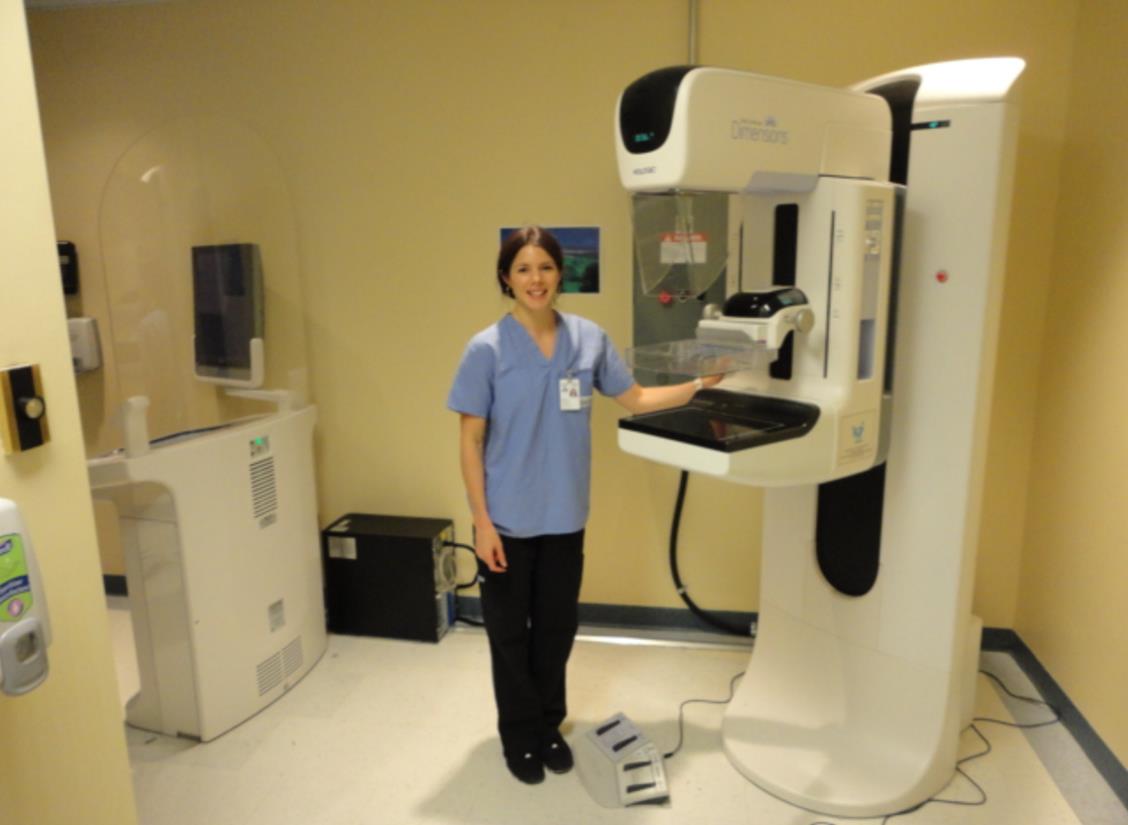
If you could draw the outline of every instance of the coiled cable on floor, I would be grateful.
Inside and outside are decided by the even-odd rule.
[[[727,621],[702,609],[690,598],[679,572],[677,559],[678,539],[682,511],[686,494],[688,471],[681,471],[677,496],[671,526],[669,544],[669,560],[672,577],[678,594],[693,614],[707,624],[733,635],[746,636],[754,636],[751,626],[743,627]]]

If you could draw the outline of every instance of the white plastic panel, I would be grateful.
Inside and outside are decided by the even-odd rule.
[[[883,539],[883,577],[890,579],[884,591],[885,610],[901,618],[884,626],[881,649],[936,667],[950,667],[954,651],[962,647],[963,628],[970,605],[970,572],[974,569],[987,423],[991,401],[1012,176],[1016,110],[1010,104],[988,104],[974,107],[929,108],[919,116],[952,119],[951,127],[916,134],[910,159],[894,389],[895,410],[889,456]]]
[[[621,184],[629,191],[703,190],[708,191],[810,191],[820,174],[880,180],[887,174],[891,119],[886,104],[878,98],[849,91],[727,69],[701,67],[686,75],[678,91],[669,137],[659,149],[634,155],[623,146],[617,127],[615,131]]]
[[[255,714],[288,691],[319,659],[327,645],[311,439],[317,411],[307,407],[160,443],[143,455],[96,460],[91,469],[94,496],[113,499],[119,508],[141,679],[141,696],[129,707],[129,723],[172,735],[185,734],[208,741]],[[259,470],[267,460],[273,471],[264,494]]]

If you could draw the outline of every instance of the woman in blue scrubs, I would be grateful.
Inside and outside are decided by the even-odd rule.
[[[602,329],[591,321],[553,309],[562,280],[563,254],[554,235],[532,225],[512,232],[501,245],[496,276],[501,291],[515,301],[510,313],[469,340],[448,398],[448,407],[460,414],[460,463],[473,517],[483,616],[488,634],[499,731],[506,763],[513,776],[531,785],[543,781],[547,769],[560,774],[573,768],[572,753],[558,729],[566,714],[565,670],[578,626],[578,600],[582,573],[584,528],[589,510],[591,445],[590,410],[594,390],[611,397],[632,414],[685,405],[697,390],[721,380],[716,375],[673,386],[640,388]]]

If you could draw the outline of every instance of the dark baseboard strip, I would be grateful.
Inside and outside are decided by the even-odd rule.
[[[124,596],[128,595],[128,589],[125,575],[107,575],[103,574],[104,590],[107,595],[118,596]]]
[[[590,603],[580,603],[579,608],[579,620],[581,625],[630,629],[707,631],[722,639],[729,635],[703,622],[685,608],[666,608]],[[482,619],[479,597],[457,596],[457,615],[477,620]],[[714,615],[731,624],[750,626],[756,621],[756,613],[733,611],[709,611]]]
[[[579,608],[579,620],[582,625],[623,628],[691,630],[711,632],[722,639],[731,635],[704,622],[686,608],[665,608],[602,604],[581,604]],[[722,621],[736,626],[753,627],[758,616],[755,612],[718,611],[708,612]]]
[[[1026,649],[1025,645],[1014,630],[1006,628],[994,628],[984,627],[982,632],[981,645],[981,650],[992,652],[1006,652],[1013,653],[1019,648]]]
[[[1014,630],[996,629],[984,629],[983,649],[1009,653],[1033,684],[1043,699],[1059,711],[1063,725],[1077,742],[1095,768],[1105,780],[1124,806],[1128,809],[1128,771],[1076,707],[1062,689]],[[988,639],[990,633],[992,642],[999,646],[989,646]]]

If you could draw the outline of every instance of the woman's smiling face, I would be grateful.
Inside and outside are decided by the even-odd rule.
[[[550,308],[560,281],[561,274],[553,258],[542,247],[532,244],[526,244],[516,255],[508,272],[505,277],[505,281],[512,291],[514,299],[525,309],[534,313]]]

